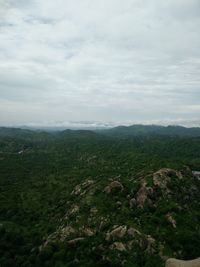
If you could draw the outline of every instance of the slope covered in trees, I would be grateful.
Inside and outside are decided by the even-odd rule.
[[[163,266],[166,258],[171,256],[186,259],[200,257],[200,229],[199,225],[200,215],[200,181],[192,175],[191,170],[200,170],[200,137],[194,137],[151,135],[139,135],[125,138],[115,137],[89,131],[67,131],[51,133],[4,128],[0,130],[0,231],[1,235],[0,244],[0,266],[7,266],[99,266]]]

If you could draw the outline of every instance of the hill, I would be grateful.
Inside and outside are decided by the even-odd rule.
[[[142,135],[123,138],[117,138],[89,131],[66,131],[55,133],[33,132],[25,132],[18,129],[15,133],[11,128],[9,136],[0,134],[0,248],[0,266],[32,267],[49,266],[55,267],[88,266],[107,266],[148,267],[164,266],[166,257],[176,257],[184,259],[194,258],[200,256],[200,228],[199,224],[200,216],[200,181],[193,175],[192,170],[199,170],[200,162],[200,137],[188,137],[157,135],[146,136]]]
[[[118,137],[142,136],[156,135],[179,136],[200,136],[200,128],[196,127],[192,128],[188,128],[180,126],[168,126],[146,125],[134,125],[130,126],[120,126],[109,129],[101,130],[97,131],[106,135]]]

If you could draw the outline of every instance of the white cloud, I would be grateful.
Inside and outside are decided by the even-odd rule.
[[[65,0],[33,0],[29,1],[17,0],[0,0],[0,74],[0,106],[1,113],[0,124],[11,123],[25,123],[63,120],[68,121],[77,120],[126,122],[130,121],[185,120],[192,120],[200,115],[200,111],[197,107],[200,96],[200,37],[199,33],[200,23],[200,5],[198,0],[157,1],[151,0],[128,0],[124,2],[120,0],[77,0],[73,1]]]

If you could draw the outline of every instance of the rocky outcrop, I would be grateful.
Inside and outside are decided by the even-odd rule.
[[[175,177],[179,179],[182,179],[183,177],[181,173],[181,172],[178,171],[173,169],[165,168],[163,168],[153,174],[153,180],[154,186],[157,186],[161,188],[166,188],[168,183]]]
[[[141,187],[137,193],[136,196],[136,202],[138,206],[142,208],[144,205],[149,196],[153,193],[153,188],[149,187],[146,186],[146,183],[143,183]]]
[[[110,232],[106,234],[106,240],[108,240],[108,241],[112,239],[114,240],[118,238],[123,238],[125,235],[127,231],[127,226],[118,226],[116,227]]]
[[[80,184],[76,186],[75,187],[71,194],[72,195],[78,196],[79,195],[81,196],[85,194],[94,184],[95,183],[94,180],[91,180],[89,179]]]
[[[126,251],[126,249],[125,245],[121,242],[114,242],[110,247],[110,249],[115,250],[122,251]]]
[[[56,231],[49,235],[44,243],[40,248],[41,249],[46,246],[50,243],[54,242],[55,241],[59,241],[63,242],[68,238],[71,236],[75,235],[76,234],[76,230],[71,226],[60,226]]]
[[[104,192],[107,194],[109,194],[113,192],[114,191],[123,191],[124,188],[122,184],[118,181],[112,181],[109,185],[105,187]]]

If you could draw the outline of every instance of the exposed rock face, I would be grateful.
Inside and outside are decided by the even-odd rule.
[[[147,183],[143,183],[142,187],[139,190],[136,195],[136,203],[137,203],[139,207],[143,207],[145,203],[148,198],[148,196],[152,194],[153,193],[153,189],[151,187],[147,187],[146,184]]]
[[[146,204],[150,203],[153,211],[157,208],[160,200],[167,203],[173,202],[173,207],[177,207],[177,212],[185,211],[183,204],[188,203],[192,195],[198,194],[196,184],[195,184],[181,191],[188,192],[182,196],[186,199],[183,203],[176,200],[176,190],[173,192],[173,181],[175,186],[180,184],[184,186],[185,178],[181,181],[183,172],[179,172],[171,169],[162,169],[154,173],[152,172],[147,175],[134,180],[124,181],[124,186],[126,183],[126,190],[118,177],[109,180],[107,185],[102,193],[102,185],[104,181],[100,185],[92,180],[87,180],[76,186],[71,195],[78,196],[70,199],[66,206],[70,208],[67,213],[68,218],[63,221],[62,225],[51,235],[45,243],[52,242],[62,241],[71,246],[72,248],[80,245],[80,242],[91,239],[92,246],[89,251],[96,251],[104,257],[106,252],[114,253],[114,250],[118,252],[115,254],[122,258],[124,254],[119,252],[135,253],[139,250],[146,254],[153,255],[159,255],[162,260],[166,260],[165,251],[166,243],[162,240],[155,240],[152,236],[154,235],[154,231],[147,233],[152,235],[146,235],[143,228],[142,220],[143,216],[148,210],[141,211],[137,210],[137,207],[143,208]],[[177,227],[174,213],[167,213],[165,210],[160,212],[159,216],[163,216],[172,229]],[[118,214],[126,216],[128,211],[131,215],[122,223]],[[99,243],[92,245],[94,240],[99,238],[89,238],[97,234],[101,237]],[[107,203],[102,203],[100,198],[96,201],[99,192],[101,197],[104,191],[104,199],[107,199]],[[111,202],[111,209],[104,209],[104,205],[109,205]],[[97,194],[90,195],[96,189]],[[118,212],[112,214],[113,208]],[[117,214],[116,221],[112,218]],[[127,209],[127,203],[132,210]],[[138,226],[141,232],[134,228]],[[82,215],[85,210],[89,213]],[[114,221],[116,225],[111,226]],[[119,194],[124,190],[124,194]],[[82,211],[82,207],[87,209]],[[69,226],[64,226],[67,222]],[[136,212],[132,211],[136,208]],[[134,217],[134,221],[130,221]],[[148,186],[151,183],[152,187]]]
[[[88,191],[95,182],[93,181],[95,180],[91,180],[89,179],[84,182],[80,184],[75,187],[71,194],[74,195],[79,196],[77,195],[81,195],[81,196],[85,194],[87,191],[87,189]]]
[[[176,221],[173,217],[172,214],[168,213],[166,216],[167,221],[175,228],[176,228]]]
[[[167,183],[171,181],[172,177],[174,176],[180,179],[182,179],[183,178],[181,172],[179,172],[179,171],[167,168],[162,168],[164,169],[161,169],[153,174],[153,181],[154,185],[162,188],[166,188],[167,187]]]
[[[118,181],[114,181],[112,182],[107,186],[105,187],[104,191],[108,194],[109,194],[115,190],[119,191],[123,191],[124,188],[122,184]]]
[[[72,226],[68,226],[64,227],[65,226],[60,226],[56,231],[49,235],[45,242],[44,243],[41,247],[41,248],[47,246],[48,244],[57,240],[59,240],[63,242],[64,241],[69,237],[72,235],[73,235],[77,232],[76,231]]]
[[[126,251],[126,249],[125,245],[121,242],[114,242],[110,247],[110,249],[115,250],[122,251]]]
[[[106,241],[107,239],[108,241],[112,239],[120,238],[124,237],[127,231],[127,226],[119,226],[117,227],[109,233],[107,233],[106,237]]]

